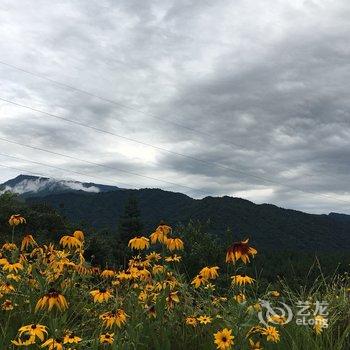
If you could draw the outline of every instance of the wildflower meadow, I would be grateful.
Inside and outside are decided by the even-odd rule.
[[[76,349],[153,349],[157,350],[176,349],[248,349],[252,350],[275,349],[315,350],[320,349],[349,350],[350,312],[350,284],[347,275],[334,275],[331,280],[320,276],[311,287],[295,291],[282,283],[279,290],[268,288],[262,292],[259,286],[259,276],[245,274],[247,267],[260,253],[251,240],[235,241],[221,254],[226,263],[225,271],[217,266],[204,266],[194,277],[180,271],[182,260],[181,254],[186,248],[186,237],[180,238],[172,228],[165,224],[159,225],[153,233],[139,235],[130,240],[129,247],[132,257],[122,268],[93,266],[84,256],[85,240],[83,231],[76,231],[60,237],[59,244],[37,244],[34,233],[23,234],[19,229],[27,219],[18,214],[10,217],[8,223],[11,228],[11,240],[1,242],[0,267],[0,350],[21,349],[71,350]]]

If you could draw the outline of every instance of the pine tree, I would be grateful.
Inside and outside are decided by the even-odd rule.
[[[129,255],[128,252],[128,248],[127,248],[129,240],[138,235],[142,235],[143,225],[141,221],[141,214],[139,209],[137,197],[131,196],[126,201],[123,214],[119,217],[118,228],[118,232],[119,240],[118,244],[117,255],[124,258]]]

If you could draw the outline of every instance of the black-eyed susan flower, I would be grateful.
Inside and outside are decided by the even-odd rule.
[[[1,305],[1,309],[7,311],[9,311],[14,309],[14,305],[12,301],[7,299],[7,300],[4,301]]]
[[[208,324],[212,322],[212,318],[210,316],[204,315],[200,315],[202,316],[197,317],[197,321],[198,320],[200,324]]]
[[[36,305],[35,310],[35,312],[42,309],[47,308],[50,312],[55,306],[59,311],[63,311],[68,308],[68,304],[64,296],[60,293],[54,289],[50,289],[47,294],[46,294],[41,298],[39,300]]]
[[[114,340],[114,333],[104,333],[100,335],[99,340],[101,344],[113,344]]]
[[[218,272],[219,268],[218,266],[214,266],[212,267],[206,267],[202,268],[200,272],[199,271],[199,275],[201,275],[206,279],[214,279],[218,277]]]
[[[286,318],[282,315],[275,314],[273,315],[268,317],[267,321],[271,323],[279,324],[282,325],[286,323]]]
[[[99,288],[101,289],[91,291],[90,294],[93,298],[93,301],[96,303],[102,303],[108,301],[112,296],[108,289],[103,288]]]
[[[138,237],[135,237],[129,241],[128,246],[136,250],[143,250],[148,248],[150,244],[149,243],[149,239],[145,237],[141,236],[136,236]]]
[[[44,341],[45,337],[45,336],[48,333],[46,329],[47,327],[43,325],[37,324],[29,324],[31,325],[22,326],[19,330],[19,337],[20,337],[24,334],[30,336],[36,337],[40,339],[42,341]]]
[[[180,250],[184,249],[184,245],[183,241],[179,238],[167,238],[165,241],[165,243],[167,247],[170,251],[176,250]]]
[[[191,284],[192,284],[196,287],[194,288],[199,288],[201,285],[206,283],[207,281],[204,276],[200,275],[198,275],[192,280]]]
[[[9,263],[9,262],[3,265],[3,270],[9,272],[13,272],[18,273],[19,270],[23,270],[23,266],[20,262],[14,263]]]
[[[157,230],[150,235],[150,240],[152,244],[156,244],[157,242],[161,243],[165,243],[164,242],[167,237],[164,233],[164,232],[160,230]]]
[[[63,350],[63,340],[59,338],[53,339],[55,338],[50,338],[44,342],[40,347],[47,347],[48,349],[49,350]]]
[[[23,237],[21,244],[21,251],[28,249],[30,246],[33,247],[38,245],[31,234],[29,234]]]
[[[73,233],[73,237],[77,238],[79,241],[84,242],[84,235],[83,231],[79,230],[77,230]]]
[[[183,257],[176,255],[178,254],[175,254],[172,256],[165,257],[165,261],[168,262],[180,262],[182,258]]]
[[[246,264],[246,263],[250,261],[250,257],[254,257],[257,253],[257,250],[254,248],[249,246],[249,239],[239,242],[234,242],[233,245],[228,248],[226,256],[226,261],[227,263],[231,262],[234,263],[240,259]]]
[[[267,326],[261,330],[261,334],[266,336],[266,340],[272,342],[276,343],[280,340],[280,336],[278,331],[275,327],[271,326]]]
[[[73,333],[67,333],[63,338],[63,344],[76,344],[82,341],[82,338],[81,338],[77,336]]]
[[[115,324],[119,327],[121,327],[124,323],[125,325],[128,316],[125,312],[125,311],[121,309],[118,309],[113,311],[104,313],[105,314],[100,315],[100,318],[103,322],[104,326],[108,328],[112,328]]]
[[[233,344],[234,337],[232,334],[232,330],[230,329],[225,328],[220,331],[216,332],[214,335],[214,342],[219,350],[226,350],[230,349]]]
[[[171,233],[172,229],[171,226],[167,225],[163,223],[161,224],[157,227],[156,231],[160,231],[166,236]]]
[[[14,286],[13,286],[8,282],[1,284],[0,287],[0,293],[7,294],[14,292],[15,290]]]
[[[4,243],[2,247],[2,250],[5,251],[13,251],[17,249],[17,245],[15,243],[11,243],[7,242],[8,243]]]
[[[9,222],[10,226],[17,226],[21,224],[25,224],[26,223],[26,219],[19,214],[13,214],[15,215],[11,215],[10,219],[9,217]]]
[[[74,248],[77,249],[82,247],[82,243],[80,240],[73,236],[65,235],[60,239],[60,243],[63,247],[64,248],[68,247],[68,249]]]
[[[159,261],[161,259],[161,255],[160,254],[155,252],[152,252],[146,255],[146,259],[149,261]]]
[[[16,340],[11,340],[11,343],[19,347],[24,346],[32,345],[35,344],[35,336],[34,336],[25,335],[21,337],[23,338],[19,338]]]
[[[245,294],[241,293],[238,294],[234,296],[234,301],[235,299],[238,303],[242,303],[246,301],[246,297]]]
[[[196,326],[198,322],[196,318],[197,317],[191,316],[187,316],[189,317],[186,317],[185,323],[190,326],[194,327]]]
[[[169,308],[173,308],[175,304],[175,303],[179,303],[180,301],[178,294],[178,291],[172,291],[174,292],[170,292],[167,297],[166,300]]]
[[[164,273],[165,271],[165,267],[162,265],[154,265],[152,269],[152,272],[154,275]]]
[[[114,271],[109,269],[106,269],[102,271],[101,276],[101,277],[108,278],[113,278],[115,276],[115,272]]]
[[[328,323],[326,318],[325,318],[321,315],[316,315],[314,318],[314,324],[313,328],[316,334],[318,335],[322,333],[323,329],[328,327]]]
[[[236,275],[231,277],[233,285],[234,284],[241,285],[252,284],[254,281],[254,279],[244,274],[240,275]]]
[[[277,298],[281,295],[280,294],[278,291],[274,290],[275,291],[271,291],[270,290],[269,295],[275,298]]]
[[[263,350],[263,348],[260,342],[261,341],[254,342],[254,340],[250,338],[248,341],[249,341],[249,344],[248,345],[250,350]]]

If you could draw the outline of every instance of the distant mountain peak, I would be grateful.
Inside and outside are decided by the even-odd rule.
[[[8,191],[19,194],[25,197],[38,196],[44,196],[50,194],[55,194],[67,192],[81,191],[86,192],[95,193],[119,190],[121,189],[117,187],[92,183],[87,183],[70,180],[58,180],[50,178],[22,174],[0,185],[0,193]]]

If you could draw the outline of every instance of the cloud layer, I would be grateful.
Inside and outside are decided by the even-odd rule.
[[[32,1],[15,2],[6,0],[0,4],[1,37],[0,60],[113,101],[113,103],[66,88],[0,64],[0,97],[108,131],[115,135],[102,133],[0,101],[0,137],[74,157],[74,159],[27,148],[0,140],[0,164],[17,169],[1,168],[0,182],[18,174],[20,169],[58,178],[79,180],[134,187],[156,187],[183,192],[198,198],[207,195],[229,195],[243,197],[259,203],[266,202],[316,213],[335,211],[350,213],[349,171],[350,167],[350,100],[348,92],[350,87],[349,2],[345,0],[252,1],[135,1],[110,1],[88,2],[80,0],[51,3],[38,0],[34,8]],[[36,163],[8,158],[4,154],[30,160]],[[46,167],[37,163],[48,164],[57,168]],[[90,162],[77,161],[76,157]]]

